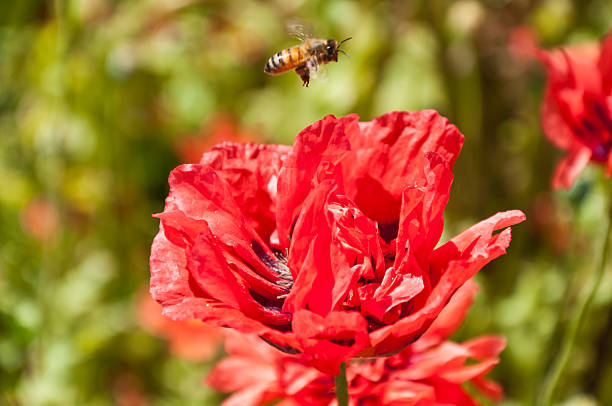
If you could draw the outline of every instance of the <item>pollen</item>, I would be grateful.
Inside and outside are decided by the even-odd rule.
[[[274,283],[288,290],[292,288],[294,280],[289,267],[287,265],[287,258],[281,251],[274,251],[275,257],[271,257],[257,241],[251,241],[251,245],[255,253],[262,262],[265,265],[275,273],[279,277]],[[279,300],[285,298],[287,294],[278,296]]]

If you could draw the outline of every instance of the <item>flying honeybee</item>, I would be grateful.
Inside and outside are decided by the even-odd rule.
[[[341,44],[352,38],[352,36],[341,41],[330,39],[305,38],[301,45],[288,48],[278,52],[268,59],[263,72],[271,75],[283,73],[294,69],[303,81],[303,86],[308,87],[311,73],[317,72],[319,66],[333,61],[338,62],[338,51],[348,56],[349,55],[340,48]]]

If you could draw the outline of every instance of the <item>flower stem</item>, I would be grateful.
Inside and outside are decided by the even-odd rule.
[[[340,374],[334,378],[335,382],[336,393],[336,397],[338,402],[338,406],[348,406],[348,386],[346,376],[346,363],[343,362],[340,366]]]
[[[606,267],[607,258],[610,250],[610,246],[612,231],[612,201],[608,201],[608,222],[604,237],[600,260],[597,268],[588,294],[584,297],[583,301],[578,304],[570,325],[564,335],[561,349],[558,356],[555,360],[550,372],[546,380],[541,405],[546,406],[552,406],[555,393],[560,381],[562,375],[568,364],[574,345],[579,330],[587,312],[596,294]]]

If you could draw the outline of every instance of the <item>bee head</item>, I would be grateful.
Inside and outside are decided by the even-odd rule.
[[[336,40],[332,39],[328,39],[325,44],[325,57],[327,61],[333,61],[337,62],[338,58],[338,51],[348,56],[349,55],[340,48],[341,44],[353,37],[349,37],[340,42]]]
[[[339,42],[333,39],[329,39],[326,41],[325,52],[325,56],[327,60],[332,61],[337,61],[338,53]]]

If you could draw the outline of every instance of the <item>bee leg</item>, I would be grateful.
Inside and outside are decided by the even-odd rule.
[[[309,68],[305,65],[299,67],[295,70],[298,75],[299,75],[303,82],[303,86],[308,87],[309,84],[310,74]]]

